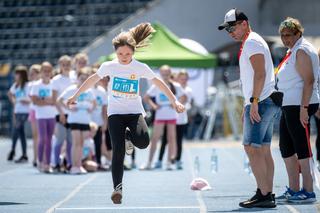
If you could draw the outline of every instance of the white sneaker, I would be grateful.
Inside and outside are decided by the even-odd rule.
[[[125,134],[125,143],[126,153],[127,155],[131,155],[132,154],[134,149],[134,145],[132,144],[131,139],[130,131],[127,127]]]
[[[70,172],[70,174],[75,175],[81,174],[81,171],[80,167],[73,167],[75,166],[71,167]]]
[[[87,174],[88,173],[86,169],[83,169],[85,168],[81,166],[80,168],[80,172],[82,172],[79,174]]]
[[[148,163],[143,165],[138,169],[141,170],[150,170],[154,169],[152,168],[150,163]]]
[[[169,161],[166,165],[166,170],[170,171],[173,170],[174,170],[174,164],[173,164],[170,162]]]

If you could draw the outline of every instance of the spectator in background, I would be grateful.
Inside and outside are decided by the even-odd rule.
[[[15,69],[15,82],[11,87],[8,93],[9,100],[13,104],[14,108],[13,122],[12,141],[12,147],[7,159],[11,162],[14,158],[15,154],[15,149],[18,138],[20,138],[21,145],[22,149],[22,155],[19,159],[14,162],[19,163],[28,162],[27,151],[27,145],[25,133],[24,128],[25,122],[27,121],[29,110],[30,99],[28,95],[28,79],[27,68],[24,66],[17,66]]]
[[[38,139],[38,131],[37,122],[35,116],[35,112],[34,105],[31,101],[30,106],[30,108],[28,120],[30,122],[31,126],[33,143],[33,166],[36,167],[37,167]],[[33,84],[39,80],[40,79],[40,75],[41,65],[39,64],[33,64],[29,69],[29,79],[28,88],[29,86],[28,93],[29,97],[31,96],[30,93],[32,89]]]
[[[285,58],[279,66],[277,77],[279,91],[283,92],[282,114],[280,121],[280,151],[286,166],[289,182],[289,187],[282,196],[276,197],[280,200],[285,200],[295,203],[310,203],[316,201],[316,196],[313,189],[312,167],[310,166],[312,161],[312,154],[310,140],[310,117],[318,111],[319,103],[319,96],[317,83],[319,75],[319,60],[316,49],[303,36],[304,30],[299,20],[289,17],[279,25],[279,31],[283,45],[289,49]],[[300,170],[302,175],[302,188],[300,188]]]
[[[147,92],[144,98],[145,102],[150,105],[155,112],[155,120],[153,126],[153,131],[151,141],[151,146],[149,152],[149,157],[147,163],[140,168],[146,170],[152,169],[152,163],[153,157],[157,147],[157,143],[163,134],[164,128],[166,125],[167,130],[168,152],[168,156],[166,168],[168,170],[172,170],[174,161],[176,156],[176,126],[177,114],[170,102],[168,98],[160,89],[153,85],[152,85]],[[170,80],[171,74],[171,68],[167,65],[163,65],[160,69],[161,78],[165,84],[169,87],[171,91],[180,102],[184,103],[186,99],[185,93],[180,85]],[[155,102],[150,98],[155,96]]]
[[[73,143],[72,146],[72,166],[70,170],[70,174],[86,174],[87,172],[82,165],[82,154],[84,141],[88,136],[90,132],[90,128],[89,124],[91,121],[91,115],[96,105],[95,96],[91,90],[86,90],[81,92],[77,98],[77,103],[71,106],[68,115],[67,122],[69,125],[71,130]],[[68,108],[65,101],[69,98],[78,90],[80,86],[88,77],[91,72],[91,67],[83,67],[78,73],[77,84],[69,86],[60,96],[58,99],[58,104],[63,107]]]
[[[65,140],[66,142],[66,152],[67,170],[71,168],[72,163],[71,159],[72,139],[71,130],[67,121],[68,114],[69,110],[58,104],[56,106],[57,110],[55,132],[55,139],[53,145],[54,146],[53,151],[54,158],[53,167],[54,172],[60,172],[61,168],[60,161],[61,148]],[[71,69],[71,64],[72,58],[67,55],[65,55],[60,57],[58,61],[59,67],[59,74],[53,77],[52,82],[53,88],[53,92],[56,97],[59,97],[62,93],[64,91],[72,84],[72,82],[69,76]]]
[[[54,132],[56,109],[55,107],[56,103],[56,97],[53,92],[53,88],[51,80],[53,68],[49,62],[43,62],[41,66],[41,72],[40,70],[41,79],[32,85],[31,95],[32,101],[35,106],[35,118],[37,119],[37,123],[39,135],[38,154],[38,159],[39,165],[38,165],[40,172],[51,173],[52,171],[50,165],[51,151],[51,147],[52,137]]]
[[[71,70],[70,73],[70,78],[73,83],[77,83],[78,74],[82,68],[86,67],[88,64],[88,58],[87,54],[83,53],[78,53],[74,58],[74,69],[76,70]]]
[[[240,69],[240,78],[245,101],[245,106],[243,110],[243,142],[244,148],[248,156],[249,160],[257,185],[256,194],[248,200],[239,203],[240,206],[246,208],[258,207],[269,208],[276,208],[274,196],[272,193],[273,188],[274,164],[270,148],[273,131],[273,122],[279,109],[270,97],[274,91],[275,84],[274,77],[273,64],[270,51],[268,45],[261,36],[251,30],[247,16],[242,12],[235,8],[228,11],[225,16],[224,23],[217,28],[220,30],[225,29],[230,37],[237,41],[242,41],[238,56]]]
[[[318,169],[320,172],[320,107],[315,114],[315,116],[314,116],[317,129],[316,147],[316,149],[317,153],[316,158],[318,162]],[[318,90],[320,96],[320,78],[317,79],[318,83]],[[318,51],[318,57],[320,61],[320,47]],[[320,64],[319,66],[319,73],[320,71]]]

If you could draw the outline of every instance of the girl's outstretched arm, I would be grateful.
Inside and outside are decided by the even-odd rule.
[[[100,78],[96,73],[87,78],[85,81],[79,88],[76,92],[76,93],[71,96],[67,101],[67,105],[74,104],[79,95],[83,92],[84,92],[95,85],[100,79]]]

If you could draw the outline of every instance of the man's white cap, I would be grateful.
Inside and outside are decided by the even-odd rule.
[[[226,27],[233,24],[234,22],[242,20],[248,20],[247,16],[241,11],[235,8],[234,8],[230,10],[226,13],[224,20],[224,23],[220,24],[218,28],[219,30],[223,30]]]

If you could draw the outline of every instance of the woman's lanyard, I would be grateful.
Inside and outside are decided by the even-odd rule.
[[[240,47],[238,54],[238,59],[239,61],[243,50],[243,45],[244,47],[245,42],[247,39],[251,31],[252,30],[249,30],[244,37],[244,38]]]
[[[284,58],[282,60],[277,67],[274,72],[276,78],[275,82],[276,81],[275,85],[275,89],[278,90],[278,85],[277,87],[278,81],[278,80],[277,76],[279,72],[280,69],[284,63],[288,61],[288,60],[291,55],[291,51],[288,51]]]

